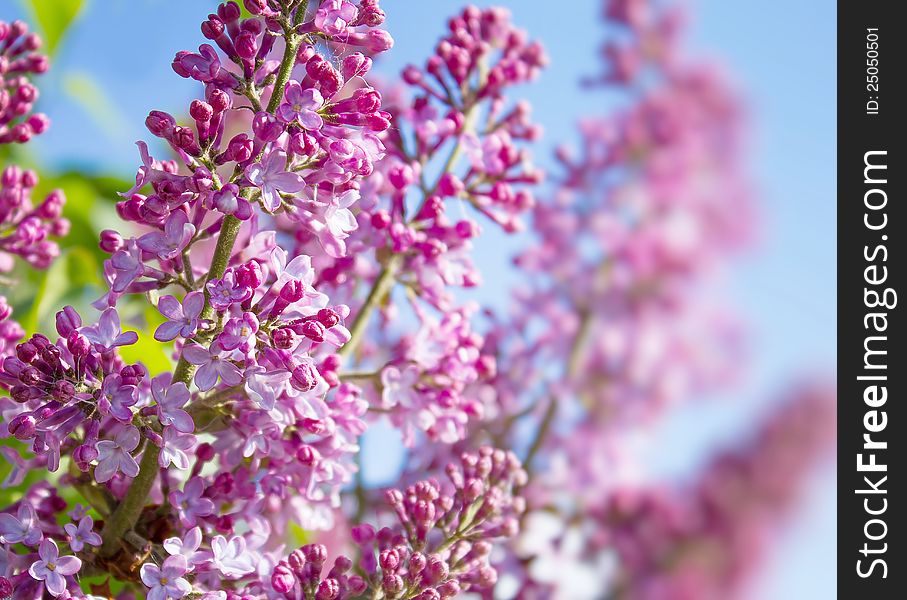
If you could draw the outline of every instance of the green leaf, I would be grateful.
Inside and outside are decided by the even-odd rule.
[[[24,0],[42,31],[48,54],[53,54],[61,40],[72,23],[78,16],[84,5],[84,0]]]

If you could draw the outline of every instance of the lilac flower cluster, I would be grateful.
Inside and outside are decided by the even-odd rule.
[[[33,136],[43,133],[49,125],[49,119],[42,113],[32,113],[33,106],[38,97],[38,90],[29,80],[29,75],[45,73],[49,65],[47,57],[37,52],[42,44],[40,37],[34,33],[29,33],[27,25],[21,21],[8,22],[0,20],[0,144],[28,142]]]
[[[92,319],[67,306],[55,315],[56,336],[23,334],[0,297],[0,437],[11,439],[0,451],[12,468],[4,486],[23,486],[23,496],[0,512],[0,597],[231,600],[445,599],[466,594],[477,597],[668,599],[728,596],[766,516],[777,517],[793,498],[791,482],[772,478],[775,463],[800,457],[797,468],[805,471],[824,445],[827,392],[801,394],[795,420],[773,420],[749,451],[718,460],[696,486],[675,494],[633,489],[624,481],[635,466],[629,440],[667,405],[715,388],[733,371],[738,331],[722,313],[700,309],[700,295],[729,256],[748,241],[750,201],[741,159],[738,103],[716,71],[675,59],[680,13],[642,0],[605,0],[607,27],[621,33],[604,48],[605,73],[594,81],[624,93],[624,108],[581,125],[581,155],[558,151],[561,174],[546,195],[535,193],[543,174],[531,164],[529,148],[541,135],[526,103],[509,99],[514,87],[534,80],[547,60],[540,44],[515,27],[505,9],[468,7],[449,21],[447,31],[423,67],[406,67],[400,87],[371,85],[372,56],[393,46],[378,0],[248,0],[223,2],[200,25],[205,44],[174,56],[174,73],[202,85],[183,117],[152,110],[145,123],[157,146],[138,141],[141,166],[115,208],[125,226],[100,232],[107,288]],[[456,294],[482,280],[470,254],[486,220],[506,234],[520,230],[528,216],[534,243],[516,258],[533,285],[517,294],[513,318],[494,316]],[[0,239],[0,258],[14,254],[41,268],[55,255],[46,237],[65,233],[58,192],[34,209],[27,203],[34,175],[11,166],[3,173],[0,206],[11,230]],[[396,486],[383,493],[365,483],[360,438],[378,421],[387,421],[410,450]],[[146,302],[162,316],[149,337],[173,350],[174,368],[155,373],[123,351],[139,342],[129,305]],[[45,69],[22,25],[0,26],[0,72],[21,91],[28,83],[5,75]],[[699,571],[702,554],[724,553],[728,560]],[[54,486],[71,488],[86,504],[71,507]],[[301,527],[306,544],[288,553],[287,542]],[[35,470],[56,475],[24,487]]]
[[[358,564],[342,554],[336,558],[329,572],[322,574],[327,554],[325,545],[309,544],[295,551],[275,566],[271,576],[271,588],[289,600],[315,599],[336,600],[365,597],[406,598],[433,600],[455,597],[462,592],[488,589],[496,583],[497,573],[490,563],[491,540],[514,535],[524,508],[523,499],[513,493],[527,483],[527,475],[514,454],[483,446],[478,453],[461,455],[459,463],[449,463],[446,469],[448,486],[431,479],[420,481],[403,490],[393,489],[385,492],[385,501],[396,516],[396,525],[378,530],[369,525],[355,526],[350,533],[361,555]]]
[[[69,221],[61,216],[65,198],[62,190],[53,190],[36,207],[32,201],[32,192],[38,183],[36,172],[11,165],[4,168],[0,177],[0,275],[13,270],[17,256],[34,269],[46,269],[60,253],[58,245],[52,238],[65,236],[69,230]],[[0,145],[28,142],[33,136],[44,132],[49,126],[49,120],[44,114],[31,112],[39,90],[29,81],[29,75],[45,73],[49,65],[47,57],[36,52],[41,46],[41,39],[34,33],[29,33],[26,24],[20,21],[9,23],[0,21]],[[0,358],[10,355],[14,345],[22,338],[25,332],[11,317],[12,309],[4,296],[0,294]],[[0,285],[6,285],[12,282],[1,280]]]

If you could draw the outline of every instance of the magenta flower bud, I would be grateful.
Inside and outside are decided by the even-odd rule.
[[[453,598],[459,595],[461,591],[459,583],[455,578],[437,587],[436,589],[442,599]]]
[[[414,552],[409,559],[408,572],[415,574],[421,573],[425,569],[427,562],[425,555],[420,552]]]
[[[292,280],[283,285],[279,293],[279,297],[289,305],[302,299],[305,293],[305,285],[300,281],[296,280]]]
[[[55,321],[57,333],[62,337],[68,337],[72,331],[81,327],[82,323],[81,318],[77,311],[71,306],[66,306],[60,311],[56,313]]]
[[[209,15],[209,18],[201,24],[201,31],[204,37],[211,40],[216,40],[224,34],[225,26],[221,19],[213,15]]]
[[[370,222],[373,227],[378,230],[382,230],[386,228],[391,222],[391,216],[387,211],[383,210],[379,210],[372,214],[370,218]]]
[[[379,556],[379,564],[384,571],[395,571],[400,563],[400,557],[398,552],[392,548],[381,552]]]
[[[13,591],[13,586],[10,580],[3,576],[0,576],[0,599],[8,598],[12,595]]]
[[[41,382],[41,372],[37,369],[27,365],[19,374],[18,379],[24,384],[30,386],[34,386]]]
[[[392,597],[403,591],[405,584],[403,578],[398,575],[391,573],[385,573],[382,579],[382,588],[386,593]]]
[[[86,336],[74,330],[67,337],[67,347],[73,355],[74,357],[79,358],[86,356],[91,351],[91,343]]]
[[[218,16],[226,23],[231,23],[239,19],[242,15],[241,10],[236,2],[232,0],[221,3],[218,7],[217,12]]]
[[[346,80],[358,76],[363,76],[369,72],[372,66],[372,59],[359,52],[357,52],[345,57],[341,64],[341,72]]]
[[[45,395],[43,391],[38,388],[27,385],[17,384],[10,391],[10,395],[15,402],[24,403],[34,399],[43,397]]]
[[[275,566],[271,576],[271,584],[275,591],[281,594],[289,593],[293,588],[296,582],[296,578],[288,564],[281,562]]]
[[[301,325],[300,330],[301,334],[315,342],[320,342],[324,341],[325,327],[323,324],[318,321],[306,321]]]
[[[308,562],[318,567],[319,567],[325,563],[327,556],[327,547],[321,544],[308,544],[301,547],[307,561]]]
[[[81,444],[73,452],[73,459],[78,469],[83,472],[87,472],[90,467],[90,463],[98,458],[99,453],[94,444]]]
[[[452,173],[444,173],[441,177],[438,184],[438,191],[443,196],[455,196],[461,193],[465,188],[464,184],[457,176]]]
[[[307,560],[304,552],[301,548],[293,551],[287,558],[287,562],[291,569],[296,573],[301,573],[306,564]]]
[[[375,538],[375,528],[368,524],[363,524],[352,527],[351,531],[351,536],[355,544],[362,546],[363,545],[370,544]]]
[[[310,391],[316,387],[318,383],[318,377],[314,367],[309,363],[303,363],[292,370],[290,382],[294,388],[304,392]]]
[[[22,440],[26,440],[34,437],[36,430],[37,420],[32,413],[23,413],[13,418],[8,425],[9,432],[17,439]]]
[[[240,163],[248,161],[252,157],[254,146],[253,142],[246,134],[242,133],[233,137],[228,144],[228,159]]]
[[[417,596],[416,595],[416,600],[441,600],[441,595],[436,589],[431,588],[424,591]]]
[[[42,134],[50,127],[50,119],[42,113],[36,113],[30,116],[29,116],[26,122],[34,134]]]
[[[296,455],[297,460],[302,464],[306,466],[313,466],[317,460],[318,456],[317,450],[308,444],[304,444],[297,450]]]
[[[204,122],[210,121],[214,113],[214,108],[206,102],[196,99],[191,102],[189,111],[192,118],[197,121]]]
[[[176,121],[172,115],[163,111],[153,110],[149,114],[145,122],[147,129],[154,135],[166,139],[171,137],[173,130],[176,125]]]
[[[402,506],[403,502],[403,495],[401,491],[397,489],[390,489],[385,492],[385,500],[387,504],[393,507]]]
[[[232,533],[235,526],[234,517],[228,514],[229,515],[221,515],[215,519],[215,529],[219,532],[224,534],[228,534]]]
[[[205,442],[206,443],[199,444],[196,450],[196,456],[199,461],[204,462],[209,462],[215,458],[216,452],[213,446],[209,443]]]
[[[220,113],[232,108],[232,100],[231,95],[218,88],[212,88],[207,94],[207,99],[208,103],[212,108],[215,113]]]
[[[393,47],[394,41],[390,33],[384,30],[369,30],[360,41],[361,45],[367,49],[372,53],[378,53],[386,51]]]
[[[16,355],[23,363],[31,363],[38,354],[38,350],[31,342],[27,341],[16,346]]]
[[[191,155],[198,155],[201,151],[197,143],[195,138],[195,134],[193,130],[187,127],[178,126],[174,128],[172,142],[179,148],[185,151]]]
[[[337,354],[330,354],[323,359],[321,365],[324,370],[331,371],[338,371],[342,363],[342,358]]]
[[[258,52],[258,47],[256,37],[255,35],[247,31],[246,31],[237,36],[234,41],[234,45],[238,55],[242,58],[248,60],[254,59]]]
[[[449,564],[439,555],[435,554],[428,557],[427,572],[430,583],[436,584],[446,580],[449,575]]]
[[[278,328],[272,333],[271,337],[274,347],[281,349],[292,349],[296,344],[296,335],[290,328]]]
[[[355,597],[360,596],[367,590],[368,582],[358,575],[351,575],[347,580],[347,588],[351,595]]]
[[[333,327],[340,322],[340,317],[336,311],[330,308],[324,308],[319,310],[316,316],[318,320],[324,327],[329,328]]]
[[[260,112],[255,115],[252,124],[252,129],[256,139],[266,143],[274,141],[284,132],[284,124],[279,121],[276,116],[266,112]]]
[[[322,581],[319,585],[315,595],[315,600],[336,600],[340,594],[340,585],[337,579],[330,578]]]
[[[54,382],[51,391],[51,396],[58,401],[65,402],[71,399],[75,395],[76,391],[74,384],[66,380],[58,380]]]
[[[257,261],[253,260],[238,266],[235,270],[237,284],[242,287],[247,287],[252,289],[256,289],[261,286],[264,281],[264,276],[260,265]]]
[[[260,15],[268,10],[267,5],[267,0],[243,0],[243,4],[246,9],[253,15]]]

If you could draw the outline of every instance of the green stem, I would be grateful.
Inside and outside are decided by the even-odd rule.
[[[118,551],[124,535],[134,527],[140,516],[149,494],[157,478],[160,448],[149,441],[146,445],[140,465],[139,472],[132,482],[123,499],[117,506],[110,518],[106,520],[102,533],[103,542],[100,551],[101,557],[110,557]],[[241,224],[240,220],[231,215],[224,217],[206,281],[221,277],[229,263]],[[267,108],[268,112],[274,112],[282,100],[284,88],[295,64],[299,38],[291,25],[285,28],[285,48],[276,83]],[[183,382],[188,386],[196,367],[181,357],[176,365],[173,376],[173,382]],[[215,314],[206,289],[205,294],[205,305],[201,314],[202,318],[209,319]]]
[[[341,356],[347,356],[353,354],[361,339],[370,319],[372,311],[383,302],[393,287],[397,271],[402,262],[402,256],[395,254],[388,261],[376,279],[364,303],[358,312],[350,328],[351,338],[338,352]]]
[[[158,467],[159,447],[148,441],[141,461],[138,475],[133,479],[126,495],[109,519],[105,523],[102,533],[103,542],[100,552],[102,557],[109,557],[117,552],[126,532],[131,530],[141,513],[156,478]]]

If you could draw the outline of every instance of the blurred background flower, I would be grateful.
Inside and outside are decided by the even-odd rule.
[[[748,323],[747,366],[733,387],[711,401],[670,411],[658,421],[657,444],[645,447],[643,459],[655,475],[683,482],[710,463],[713,452],[746,437],[757,417],[771,412],[765,400],[805,371],[827,376],[835,360],[835,218],[834,214],[835,10],[815,0],[773,1],[757,5],[701,0],[690,3],[691,34],[684,51],[715,57],[749,104],[748,154],[758,190],[760,240],[724,283]],[[42,95],[36,107],[52,119],[53,128],[26,147],[0,146],[2,164],[12,161],[37,170],[42,178],[32,196],[43,199],[55,187],[65,190],[71,233],[61,241],[61,258],[45,271],[14,270],[9,279],[24,283],[4,291],[26,331],[50,329],[55,311],[64,304],[84,306],[100,294],[103,253],[97,248],[97,234],[115,223],[115,192],[129,188],[135,160],[134,140],[146,137],[143,124],[149,109],[184,107],[195,91],[191,83],[175,80],[168,59],[197,37],[199,17],[217,5],[211,0],[173,3],[162,0],[23,0],[5,3],[1,19],[27,18],[36,23],[53,58],[53,69],[41,78]],[[549,152],[536,151],[535,160],[544,168],[554,168],[554,145],[571,141],[578,115],[606,113],[616,102],[606,92],[579,92],[578,82],[599,73],[601,33],[599,0],[579,0],[568,3],[498,1],[511,9],[518,24],[545,44],[551,63],[538,82],[519,91],[533,106],[534,120],[544,126]],[[835,500],[835,476],[831,464],[817,475],[810,475],[809,490],[789,528],[779,531],[770,560],[752,591],[752,598],[822,598],[834,596]],[[391,82],[413,56],[423,56],[433,45],[447,16],[466,4],[383,0],[396,49],[376,62],[375,71]],[[492,228],[476,240],[478,266],[489,284],[468,292],[476,300],[504,311],[509,306],[507,290],[519,284],[522,276],[509,261],[527,243],[524,235],[506,236]],[[365,473],[370,481],[385,483],[395,475],[393,452],[403,453],[379,434],[366,441],[366,448],[381,446],[382,455],[366,451]],[[167,363],[163,350],[152,342],[131,347],[126,360]],[[147,314],[150,331],[139,338],[148,342],[161,317]]]

